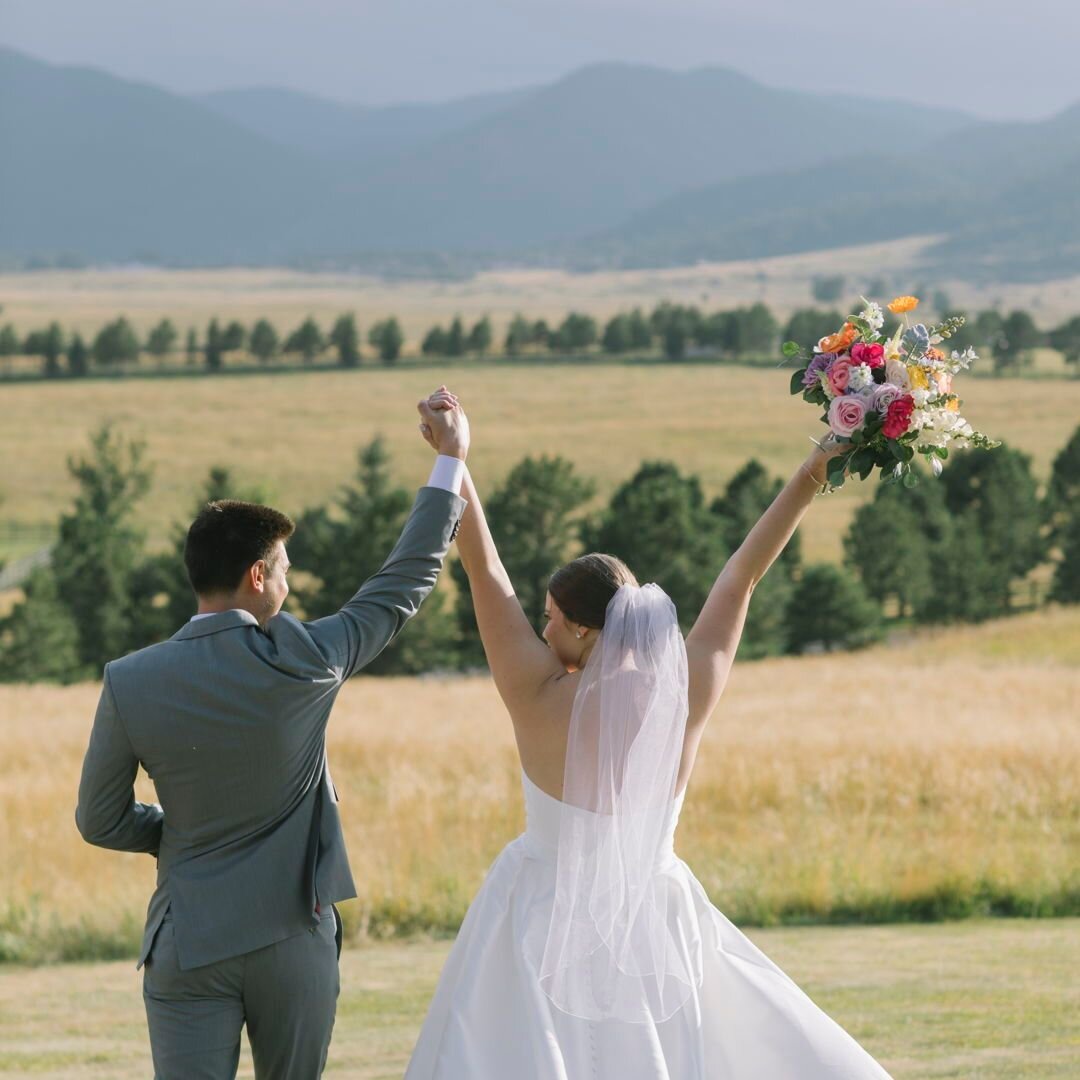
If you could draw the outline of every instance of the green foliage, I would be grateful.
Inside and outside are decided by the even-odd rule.
[[[309,316],[300,326],[289,335],[285,342],[284,348],[287,353],[300,353],[305,364],[309,364],[319,356],[326,349],[326,342],[321,330],[315,320]]]
[[[1041,533],[1042,516],[1030,456],[1003,444],[991,453],[964,451],[951,457],[941,479],[945,490],[946,504],[957,528],[974,531],[985,554],[988,600],[995,605],[997,613],[1006,613],[1011,605],[1011,586],[1013,581],[1023,577],[1046,557],[1046,543]]]
[[[784,481],[769,476],[764,466],[756,459],[749,459],[738,471],[728,483],[722,495],[713,500],[710,510],[720,518],[723,538],[728,550],[734,552],[742,543],[751,529],[782,489]],[[790,577],[801,564],[801,536],[796,532],[779,557],[778,566]]]
[[[441,326],[436,325],[427,332],[421,344],[421,351],[424,356],[447,356],[448,342],[448,334]]]
[[[1012,372],[1023,366],[1030,366],[1032,359],[1031,351],[1042,343],[1043,338],[1029,313],[1025,311],[1017,310],[1009,314],[1004,320],[994,348],[994,368],[996,373]]]
[[[193,327],[189,327],[186,338],[185,349],[185,354],[186,360],[189,366],[194,366],[197,361],[199,351],[197,330]]]
[[[24,586],[24,598],[0,624],[0,682],[34,682],[73,683],[92,676],[93,671],[81,662],[79,648],[79,632],[70,610],[58,594],[56,580],[50,568],[39,568],[32,572]]]
[[[528,345],[532,343],[532,325],[522,314],[516,313],[508,328],[505,340],[504,349],[507,355],[512,356],[520,355]]]
[[[64,337],[60,324],[54,321],[46,329],[30,332],[23,345],[23,353],[28,356],[38,356],[44,360],[44,373],[51,378],[60,374],[59,361],[64,349]]]
[[[821,338],[836,333],[841,327],[846,319],[839,311],[808,308],[795,311],[783,329],[782,338],[799,343],[804,350],[809,351]]]
[[[486,354],[490,349],[493,341],[493,334],[491,322],[489,316],[484,316],[472,327],[467,340],[467,351],[476,353],[481,356]]]
[[[538,631],[543,627],[542,617],[549,578],[570,556],[574,540],[579,530],[581,509],[594,493],[594,484],[576,474],[573,465],[564,458],[545,456],[537,458],[525,457],[512,468],[502,483],[485,502],[485,512],[500,556],[526,614]],[[479,663],[483,660],[467,576],[460,562],[454,562],[451,572],[458,587],[457,617],[463,660],[467,663]]]
[[[151,331],[147,338],[146,349],[153,356],[161,358],[172,352],[178,339],[178,332],[169,318],[163,318]]]
[[[73,508],[59,519],[59,537],[51,556],[57,594],[69,610],[78,630],[78,660],[81,667],[99,675],[105,663],[138,644],[132,640],[130,590],[132,575],[142,559],[144,536],[134,523],[134,508],[149,488],[151,471],[144,463],[145,443],[123,439],[107,425],[92,436],[90,456],[77,460],[69,459],[68,468],[78,487]]]
[[[683,476],[672,462],[645,462],[631,479],[618,488],[599,520],[583,529],[584,549],[614,554],[624,560],[642,583],[655,582],[667,592],[676,605],[684,629],[688,629],[697,616],[727,555],[720,518],[708,511],[697,476]]]
[[[799,653],[815,646],[829,650],[862,648],[881,639],[883,630],[881,611],[857,578],[837,567],[826,564],[813,564],[806,567],[792,594],[788,614],[788,646],[790,651]]]
[[[843,275],[833,275],[831,276],[814,276],[812,283],[812,293],[814,300],[820,303],[834,303],[840,300],[845,286],[846,280]]]
[[[678,360],[683,358],[689,345],[702,339],[705,327],[705,320],[697,307],[671,304],[665,301],[657,306],[650,317],[650,328],[661,341],[664,355],[668,360]]]
[[[1080,503],[1074,503],[1069,517],[1062,525],[1059,536],[1062,556],[1055,568],[1050,595],[1051,599],[1061,603],[1072,604],[1080,603]]]
[[[617,314],[610,319],[605,326],[601,342],[604,351],[611,354],[620,354],[628,352],[631,348],[631,335],[628,314]]]
[[[234,351],[244,349],[247,339],[247,334],[243,325],[238,321],[233,320],[227,325],[222,334],[222,348],[226,351]]]
[[[1066,363],[1080,373],[1080,314],[1068,320],[1052,330],[1047,337],[1048,344],[1061,353]]]
[[[414,499],[405,489],[392,483],[386,447],[378,437],[359,452],[357,473],[353,483],[343,488],[334,505],[304,511],[289,545],[290,561],[312,579],[309,584],[298,584],[292,593],[308,619],[319,618],[339,610],[367,578],[378,571],[399,537]],[[390,647],[364,670],[369,674],[411,674],[453,665],[454,626],[441,592],[430,595],[419,612]]]
[[[67,361],[69,374],[74,377],[81,377],[86,375],[88,371],[90,351],[79,334],[75,334],[70,342],[67,353]]]
[[[394,316],[374,324],[369,333],[369,343],[377,349],[381,360],[385,363],[392,363],[398,359],[404,340],[404,334],[398,321]]]
[[[260,362],[267,363],[277,355],[280,347],[280,342],[276,329],[267,319],[259,319],[252,328],[249,340],[249,350]]]
[[[223,336],[217,319],[213,318],[208,325],[204,353],[206,366],[211,371],[217,371],[222,368],[224,351]]]
[[[461,319],[459,316],[454,319],[446,336],[445,345],[445,355],[452,357],[459,357],[464,355],[466,350],[466,341],[464,327]]]
[[[910,490],[897,485],[878,485],[873,501],[858,508],[844,541],[847,565],[856,570],[868,594],[880,604],[895,600],[901,617],[918,610],[928,617],[933,618],[937,561],[951,533],[951,523],[946,505],[944,487],[939,483],[927,483]]]
[[[347,312],[339,317],[332,328],[329,339],[329,344],[338,350],[339,363],[343,367],[350,368],[358,366],[361,358],[359,344],[360,338],[354,315]]]
[[[9,323],[3,326],[0,330],[0,357],[15,356],[20,354],[21,350],[21,345],[17,334],[13,325]]]
[[[1080,508],[1080,426],[1078,426],[1067,443],[1054,460],[1044,502],[1044,518],[1049,527],[1049,543],[1061,542],[1066,521]]]
[[[137,360],[139,355],[139,341],[132,327],[123,316],[105,325],[95,337],[91,350],[95,362],[104,366]]]
[[[598,341],[598,329],[595,320],[590,316],[580,313],[572,312],[565,317],[556,332],[555,337],[556,346],[560,349],[566,351],[585,351]]]

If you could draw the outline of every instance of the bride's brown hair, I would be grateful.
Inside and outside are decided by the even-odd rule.
[[[549,581],[548,590],[561,612],[572,622],[594,629],[603,629],[607,607],[617,590],[624,585],[638,585],[637,579],[623,561],[612,555],[600,553],[589,553],[574,560],[556,571]]]

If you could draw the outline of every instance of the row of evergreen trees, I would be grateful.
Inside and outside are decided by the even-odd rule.
[[[709,313],[697,307],[663,302],[647,314],[640,308],[613,316],[603,326],[587,314],[572,312],[556,325],[515,315],[500,346],[502,355],[579,355],[597,352],[613,356],[658,354],[675,361],[693,353],[737,360],[776,356],[781,340],[793,340],[807,346],[838,329],[845,318],[840,311],[814,308],[799,309],[782,325],[764,303]],[[361,335],[354,314],[342,314],[327,333],[311,316],[284,336],[264,317],[248,328],[236,320],[223,325],[213,318],[201,336],[193,326],[187,332],[182,351],[189,365],[203,364],[211,371],[221,370],[229,353],[245,352],[264,365],[290,355],[310,364],[330,353],[341,367],[356,367],[362,362]],[[0,356],[40,356],[46,376],[86,376],[92,363],[104,369],[137,363],[144,352],[164,364],[181,353],[179,330],[168,317],[161,320],[142,341],[126,317],[119,317],[103,327],[88,344],[79,334],[68,335],[56,321],[20,339],[11,323],[0,328]],[[995,372],[1008,373],[1030,364],[1034,349],[1045,345],[1059,350],[1068,364],[1080,372],[1080,316],[1074,316],[1048,332],[1041,332],[1028,312],[1017,310],[1005,315],[989,309],[975,315],[949,343],[960,350],[970,345],[993,358]],[[497,350],[491,319],[485,316],[468,328],[459,316],[446,327],[435,325],[423,337],[419,351],[426,357],[451,358],[487,355]],[[406,342],[399,320],[391,316],[371,325],[366,341],[383,364],[398,361]],[[944,317],[964,313],[946,310]]]
[[[955,455],[941,478],[910,490],[884,484],[856,514],[844,541],[845,566],[803,563],[798,535],[755,592],[740,655],[750,657],[862,646],[880,638],[889,619],[914,617],[920,623],[982,620],[1014,611],[1019,583],[1048,559],[1054,564],[1050,599],[1080,604],[1080,427],[1056,459],[1047,489],[1040,497],[1027,455],[1011,448]],[[31,573],[23,599],[0,624],[0,680],[71,682],[98,676],[107,660],[171,635],[195,610],[181,560],[187,520],[177,521],[168,551],[148,554],[133,511],[152,483],[142,446],[105,427],[93,437],[90,454],[69,464],[79,492],[71,509],[61,517],[50,564]],[[563,458],[546,456],[521,460],[485,498],[492,530],[526,611],[540,629],[548,576],[560,563],[584,550],[606,550],[624,558],[642,581],[656,581],[670,593],[687,625],[691,624],[727,556],[737,546],[782,485],[756,461],[748,461],[713,499],[708,499],[698,478],[665,461],[644,462],[599,511],[590,510],[595,486]],[[331,505],[305,509],[290,545],[290,559],[300,572],[289,601],[292,610],[311,619],[335,611],[390,552],[410,508],[413,493],[393,481],[385,446],[377,439],[360,452],[356,475]],[[438,590],[397,641],[369,670],[377,674],[470,668],[483,662],[466,579],[456,560],[449,569],[458,587],[454,605]],[[189,516],[207,500],[228,497],[264,501],[263,491],[238,486],[228,469],[213,469]]]

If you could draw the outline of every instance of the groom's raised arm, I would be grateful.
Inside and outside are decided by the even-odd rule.
[[[395,637],[433,589],[450,546],[455,537],[466,504],[459,494],[469,440],[467,423],[462,412],[458,417],[447,417],[439,454],[428,484],[420,490],[399,539],[383,565],[338,612],[305,625],[328,664],[344,680],[371,662]]]

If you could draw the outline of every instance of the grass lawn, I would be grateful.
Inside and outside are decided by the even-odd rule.
[[[953,1077],[1005,1080],[1080,1076],[1080,985],[1074,975],[1080,964],[1080,920],[998,921],[920,926],[754,930],[750,936],[824,1008],[868,1048],[898,1080]],[[71,1080],[94,1077],[124,1080],[149,1075],[149,1056],[139,979],[130,962],[97,965],[0,969],[0,1075]],[[380,945],[345,951],[342,964],[343,986],[327,1074],[364,1080],[400,1078],[448,945],[441,942]],[[245,1045],[239,1076],[254,1075]]]

